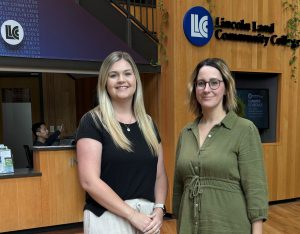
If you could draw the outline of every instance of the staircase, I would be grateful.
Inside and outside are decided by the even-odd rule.
[[[150,63],[154,63],[158,61],[158,40],[155,33],[156,11],[155,0],[76,0],[78,4],[104,24],[108,28],[117,36],[122,40],[127,43],[129,47],[130,47],[143,57]]]

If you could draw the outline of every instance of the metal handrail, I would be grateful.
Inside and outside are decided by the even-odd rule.
[[[151,1],[151,4],[147,4],[139,2],[138,3],[134,0],[133,1],[127,0],[126,1],[122,0],[111,0],[109,1],[113,4],[126,15],[127,19],[128,19],[133,22],[146,34],[153,40],[157,43],[159,43],[159,40],[156,35],[156,32],[154,32],[154,8],[156,8],[156,4],[154,4],[154,0],[148,0],[148,2]],[[152,20],[152,31],[149,30],[148,23],[148,9],[151,8]],[[142,7],[146,7],[146,25],[143,24],[141,18],[142,20]],[[139,5],[140,16],[139,19],[136,16],[136,7]],[[133,5],[133,9],[134,15],[131,14],[130,9]],[[131,1],[132,2],[134,3],[132,5]],[[125,5],[126,7],[123,6]]]

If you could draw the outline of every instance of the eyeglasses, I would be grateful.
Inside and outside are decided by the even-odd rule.
[[[225,82],[224,81],[216,79],[211,79],[207,82],[203,80],[199,80],[195,81],[195,87],[200,89],[202,90],[206,88],[206,84],[208,83],[210,88],[213,90],[215,90],[219,88],[221,82]]]

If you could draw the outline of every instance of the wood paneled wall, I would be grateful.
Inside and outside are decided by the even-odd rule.
[[[43,73],[42,81],[43,83],[43,92],[44,120],[48,126],[55,126],[56,129],[59,125],[63,124],[62,136],[66,136],[73,135],[77,127],[76,122],[76,110],[75,87],[75,80],[66,74],[48,73]]]
[[[153,119],[158,126],[159,118],[159,99],[159,95],[158,97],[159,91],[159,84],[160,74],[156,74],[144,73],[145,74],[141,74],[141,77],[143,88],[144,102],[146,110],[146,111]]]
[[[161,134],[165,142],[164,147],[168,175],[170,182],[170,189],[167,206],[171,207],[173,173],[175,156],[175,149],[178,136],[183,126],[194,118],[186,106],[186,87],[192,71],[198,62],[208,57],[219,57],[225,60],[232,71],[263,72],[279,73],[279,81],[278,100],[271,100],[277,103],[278,110],[277,117],[277,142],[262,145],[264,149],[265,164],[267,172],[269,189],[269,197],[270,201],[300,197],[300,120],[300,87],[299,68],[297,71],[297,82],[292,81],[289,63],[291,55],[290,47],[268,45],[264,47],[260,44],[217,40],[213,37],[207,45],[200,47],[196,47],[189,43],[184,34],[182,25],[184,15],[191,7],[202,6],[209,10],[208,1],[200,0],[190,0],[182,1],[164,0],[164,5],[169,14],[168,24],[164,32],[167,36],[166,44],[168,63],[162,64],[162,76],[159,82],[160,91],[159,98],[159,118]],[[281,0],[256,0],[250,1],[228,0],[221,1],[213,0],[211,14],[213,18],[217,16],[233,21],[239,21],[243,19],[248,22],[255,21],[262,24],[268,24],[275,23],[275,35],[285,35],[285,25],[288,15],[283,9]],[[299,59],[296,65],[300,66]],[[297,49],[297,57],[300,54]]]
[[[76,79],[76,117],[77,121],[76,126],[78,126],[80,120],[83,115],[88,111],[92,109],[97,102],[97,85],[98,77],[90,77],[86,78]]]

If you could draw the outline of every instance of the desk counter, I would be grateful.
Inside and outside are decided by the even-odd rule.
[[[83,218],[83,209],[85,197],[85,193],[79,184],[76,160],[76,152],[74,146],[53,146],[49,147],[33,147],[33,156],[34,170],[24,169],[16,169],[14,174],[6,174],[0,176],[0,192],[1,196],[0,203],[0,233],[5,232],[57,225],[82,222]]]
[[[40,172],[36,172],[35,170],[27,168],[23,168],[19,169],[14,169],[14,173],[7,173],[1,174],[0,172],[0,179],[16,178],[20,178],[31,177],[41,176],[43,174]]]
[[[74,150],[76,149],[75,145],[57,145],[55,146],[33,146],[32,149],[34,151],[52,151],[69,150]]]

